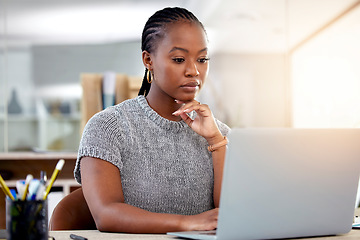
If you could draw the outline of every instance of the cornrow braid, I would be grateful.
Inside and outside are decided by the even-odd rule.
[[[158,11],[151,16],[146,23],[143,30],[142,35],[142,39],[141,50],[146,51],[150,53],[156,50],[157,45],[158,41],[164,37],[165,33],[165,29],[168,24],[173,23],[180,21],[193,22],[199,24],[206,34],[205,28],[201,22],[197,18],[194,14],[184,8],[176,7],[171,8],[169,7]],[[141,87],[139,91],[138,95],[144,95],[146,96],[149,92],[151,85],[147,79],[147,74],[149,70],[146,68]]]
[[[145,74],[143,78],[142,84],[140,89],[138,95],[145,95],[145,97],[148,93],[150,89],[151,84],[147,79],[147,75],[149,70],[146,67],[145,71]]]

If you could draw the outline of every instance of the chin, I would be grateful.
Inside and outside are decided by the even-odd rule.
[[[185,91],[182,91],[178,92],[179,93],[173,95],[175,99],[180,100],[178,101],[188,102],[194,100],[197,95],[200,92],[198,91],[187,92]]]
[[[191,96],[184,96],[177,98],[179,100],[184,102],[188,102],[194,100],[196,96],[197,95],[193,95]]]

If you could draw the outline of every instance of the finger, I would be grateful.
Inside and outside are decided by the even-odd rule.
[[[177,100],[176,98],[175,102],[179,104],[184,104],[192,102],[196,102],[198,104],[202,104],[200,102],[194,99],[190,101],[184,102],[186,101]]]
[[[201,106],[201,105],[193,103],[186,103],[177,110],[174,113],[173,111],[173,115],[176,115],[177,116],[181,114],[182,113],[189,113],[194,110],[195,110],[196,107],[194,106]]]
[[[196,105],[201,105],[201,103],[193,99],[193,100],[185,102],[184,101],[176,100],[175,99],[176,103],[183,105],[178,109],[180,109],[182,108],[183,109],[187,107],[187,106]]]
[[[185,102],[175,99],[175,102],[179,104],[184,104]]]
[[[173,113],[173,115],[180,115],[182,113],[189,113],[195,110],[195,111],[199,110],[201,105],[200,102],[194,100],[194,101],[189,102],[187,103],[183,103],[183,104],[178,110]],[[180,105],[180,102],[179,103]]]
[[[211,112],[207,105],[192,105],[182,111],[185,113],[189,113],[193,111],[196,111],[197,115],[204,117],[206,117],[211,116]]]
[[[195,111],[199,111],[200,108],[198,107],[193,106],[189,106],[187,107],[181,108],[174,112],[173,115],[178,116],[184,113],[189,113],[195,110]]]
[[[192,120],[187,114],[183,113],[181,114],[180,115],[180,116],[186,124],[187,124],[190,128],[193,122],[193,118]]]

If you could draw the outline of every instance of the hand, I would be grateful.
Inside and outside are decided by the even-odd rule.
[[[173,113],[173,115],[181,117],[189,126],[191,128],[197,133],[205,138],[209,143],[209,144],[213,144],[222,140],[223,138],[215,122],[215,120],[210,109],[207,104],[202,104],[195,100],[190,101],[186,103],[178,100],[176,100],[177,103],[182,105],[178,110]],[[197,115],[195,119],[191,119],[187,114],[193,111],[196,111]]]
[[[217,228],[219,207],[214,209],[210,210],[197,215],[184,216],[184,220],[183,225],[185,231],[202,231],[213,230]]]

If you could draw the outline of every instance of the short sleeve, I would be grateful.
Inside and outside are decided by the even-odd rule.
[[[230,127],[229,127],[224,123],[216,119],[215,118],[216,122],[216,123],[219,129],[223,136],[227,136],[231,130]]]
[[[74,171],[74,175],[76,180],[81,184],[81,175],[80,162],[84,156],[98,158],[110,162],[121,170],[123,164],[121,158],[121,152],[120,148],[122,144],[121,130],[119,126],[119,116],[117,116],[116,112],[113,108],[109,108],[105,110],[96,114],[89,120],[84,129],[82,137],[80,142],[76,164]]]

